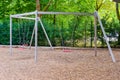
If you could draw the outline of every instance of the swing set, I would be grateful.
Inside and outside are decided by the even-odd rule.
[[[43,12],[39,11],[35,10],[37,11],[31,12],[20,14],[10,15],[10,52],[11,56],[13,54],[12,49],[12,18],[26,19],[30,20],[34,20],[35,22],[34,29],[33,27],[33,32],[31,37],[30,46],[30,48],[32,43],[33,39],[35,33],[35,50],[34,57],[35,55],[34,59],[36,63],[37,61],[37,57],[38,51],[37,53],[38,39],[38,22],[39,22],[43,30],[47,40],[51,48],[53,49],[52,45],[50,41],[46,31],[42,22],[42,19],[37,15],[71,15],[86,16],[93,16],[94,18],[94,37],[95,51],[95,56],[97,56],[97,21],[99,22],[101,30],[102,30],[106,43],[108,47],[109,52],[111,56],[113,62],[116,62],[115,58],[109,43],[107,40],[107,38],[104,28],[100,19],[100,16],[99,16],[97,11],[96,11],[93,13],[87,13],[73,12]],[[34,19],[33,17],[26,17],[31,15],[34,15]]]

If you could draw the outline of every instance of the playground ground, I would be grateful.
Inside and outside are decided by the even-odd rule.
[[[36,64],[34,61],[34,49],[32,48],[31,50],[27,49],[19,48],[13,48],[13,56],[9,55],[9,49],[8,47],[2,48],[4,47],[0,47],[0,80],[120,80],[120,49],[113,49],[113,52],[117,61],[116,63],[113,63],[107,49],[98,49],[98,55],[96,58],[94,55],[94,49],[72,50],[64,51],[60,49],[50,50],[52,49],[44,48],[39,48],[38,51],[38,60]]]

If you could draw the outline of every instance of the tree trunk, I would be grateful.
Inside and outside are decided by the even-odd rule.
[[[116,11],[117,17],[119,21],[120,24],[120,18],[119,9],[119,5],[120,4],[116,3]]]
[[[91,22],[91,30],[90,28],[91,32],[90,30],[91,34],[90,33],[91,37],[90,44],[91,49],[93,45],[92,44],[93,39],[92,38],[93,34],[92,33],[93,29],[92,28],[93,24],[92,26],[93,22],[92,20]]]
[[[36,10],[40,11],[40,1],[38,0],[36,0]]]
[[[87,28],[85,24],[85,29],[84,36],[85,34],[84,43],[84,48],[86,48],[86,40],[87,36],[86,31]]]

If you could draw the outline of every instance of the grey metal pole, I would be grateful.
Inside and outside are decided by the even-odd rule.
[[[52,45],[48,36],[43,24],[40,18],[39,19],[39,20],[43,30],[48,42],[51,48],[52,49],[53,49]]]
[[[12,55],[12,17],[10,15],[10,55]]]
[[[116,62],[114,55],[112,52],[112,50],[108,41],[107,42],[107,38],[104,28],[100,19],[100,15],[99,17],[97,10],[95,13],[97,15],[99,23],[100,23],[100,26],[102,30],[103,34],[105,38],[105,40],[107,44],[109,51],[110,54],[112,58],[113,63],[114,62]]]
[[[37,28],[38,24],[38,11],[36,11],[35,16],[35,62],[37,62],[37,45],[38,41],[37,43],[38,40],[37,35],[38,37],[37,31],[38,33],[38,26]]]
[[[95,49],[94,47],[95,51],[95,56],[97,56],[97,23],[96,14],[94,12],[94,39]]]

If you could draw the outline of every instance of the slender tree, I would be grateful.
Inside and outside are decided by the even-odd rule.
[[[36,10],[40,11],[40,0],[36,0]]]

